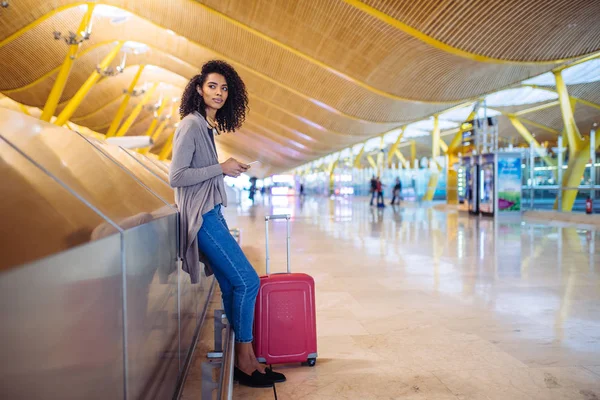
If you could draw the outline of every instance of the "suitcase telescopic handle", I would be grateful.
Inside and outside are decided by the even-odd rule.
[[[285,219],[287,227],[286,226],[287,236],[286,240],[287,248],[287,272],[291,274],[290,257],[290,221],[291,215],[287,214],[281,214],[275,215],[265,216],[265,243],[266,249],[266,274],[269,275],[270,273],[270,264],[269,241],[269,220]]]

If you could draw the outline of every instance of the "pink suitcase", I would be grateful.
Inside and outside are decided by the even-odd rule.
[[[315,305],[315,287],[313,278],[307,274],[299,273],[291,273],[290,264],[290,215],[274,215],[265,217],[266,239],[266,271],[267,275],[260,278],[260,287],[256,302],[254,326],[254,346],[255,354],[259,362],[270,364],[277,364],[301,362],[311,366],[315,366],[317,355],[316,320]],[[269,220],[286,219],[287,227],[287,273],[270,274],[268,234]]]

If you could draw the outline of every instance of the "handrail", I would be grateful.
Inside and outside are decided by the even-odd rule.
[[[562,191],[571,190],[581,190],[585,191],[594,190],[598,190],[600,189],[591,185],[582,185],[575,187],[564,186],[554,185],[533,185],[535,186],[522,185],[523,190],[532,190],[530,189],[539,190],[564,190]]]
[[[233,380],[234,362],[235,348],[234,350],[235,342],[235,333],[228,322],[226,330],[226,336],[225,347],[223,350],[223,355],[219,383],[218,394],[217,398],[220,400],[231,400],[233,395]]]

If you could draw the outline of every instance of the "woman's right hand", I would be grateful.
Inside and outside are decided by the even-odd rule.
[[[250,166],[239,162],[233,158],[229,158],[229,159],[221,164],[221,166],[225,175],[233,177],[238,177],[242,173],[248,170]]]

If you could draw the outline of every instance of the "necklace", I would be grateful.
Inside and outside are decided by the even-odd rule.
[[[209,128],[212,129],[214,135],[218,135],[219,133],[217,126],[216,120],[213,119],[207,116],[207,120]]]

